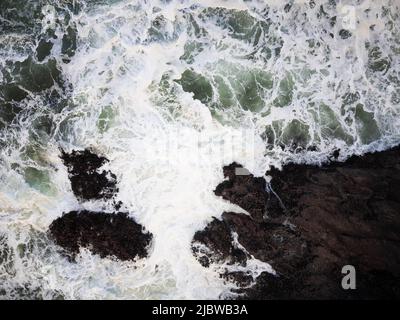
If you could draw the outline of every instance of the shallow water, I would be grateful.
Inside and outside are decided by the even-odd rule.
[[[111,0],[62,1],[42,0],[34,1],[2,0],[0,9],[0,298],[62,298],[67,299],[102,298],[135,299],[221,298],[229,296],[234,284],[222,280],[216,271],[227,266],[214,265],[207,269],[203,268],[192,255],[190,243],[195,232],[226,210],[243,211],[214,195],[213,189],[223,178],[222,167],[236,160],[258,176],[263,176],[271,166],[280,166],[287,161],[321,163],[335,150],[340,148],[340,159],[373,150],[382,150],[400,142],[400,1],[277,1]],[[133,217],[155,236],[148,260],[130,262],[102,259],[83,249],[75,264],[67,261],[47,237],[46,232],[50,223],[64,212],[81,209],[111,210],[111,205],[102,201],[79,203],[73,195],[65,168],[59,157],[59,146],[67,150],[91,148],[111,160],[106,166],[119,177],[119,198]],[[255,278],[263,271],[273,272],[269,265],[253,259],[246,268]]]

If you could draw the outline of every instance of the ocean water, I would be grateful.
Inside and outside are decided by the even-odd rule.
[[[253,259],[244,266],[214,264],[204,269],[192,254],[191,243],[194,233],[224,211],[244,211],[215,196],[213,190],[223,179],[222,167],[234,161],[242,164],[257,176],[263,176],[272,165],[278,167],[289,161],[320,164],[339,148],[341,161],[350,155],[385,149],[400,142],[400,0],[363,1],[327,0],[253,0],[249,1],[229,0],[34,0],[1,0],[0,5],[0,299],[206,299],[235,297],[230,290],[236,286],[218,276],[220,270],[244,270],[256,278],[262,271],[275,272],[269,264]],[[124,203],[124,210],[154,235],[148,259],[124,262],[110,258],[102,259],[83,248],[75,263],[69,262],[47,236],[49,224],[64,212],[81,209],[111,211],[111,204],[103,201],[78,202],[72,192],[66,169],[59,158],[61,148],[68,150],[89,148],[111,160],[106,167],[118,176],[120,191],[116,199]]]

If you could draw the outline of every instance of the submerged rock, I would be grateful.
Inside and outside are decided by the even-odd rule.
[[[141,225],[137,223],[125,213],[110,213],[94,212],[86,211],[72,211],[53,221],[49,228],[50,236],[54,239],[55,243],[64,248],[69,256],[74,259],[81,246],[89,249],[95,254],[99,254],[102,258],[109,256],[114,256],[121,260],[130,260],[147,257],[147,250],[152,238],[151,234],[145,231]]]
[[[100,171],[100,168],[108,161],[105,157],[99,156],[86,149],[82,151],[72,151],[72,153],[65,153],[63,150],[61,157],[64,163],[68,167],[69,177],[71,182],[71,186],[75,196],[81,200],[102,199],[110,199],[118,192],[116,176],[110,171],[104,170]]]
[[[267,272],[258,277],[256,284],[250,288],[239,290],[245,298],[266,299],[349,299],[400,298],[400,147],[385,151],[352,157],[344,162],[332,162],[321,167],[317,166],[292,164],[285,165],[281,171],[274,169],[267,173],[272,177],[270,185],[272,191],[262,191],[265,183],[252,176],[235,176],[232,170],[239,166],[235,164],[224,168],[225,175],[230,179],[217,186],[215,193],[247,210],[251,214],[223,213],[221,220],[214,219],[204,230],[196,232],[192,249],[204,267],[211,262],[245,263],[242,257],[251,254],[256,258],[269,263],[277,273],[277,277]],[[342,267],[350,264],[356,269],[356,290],[344,290],[341,285],[343,276]],[[237,240],[247,253],[237,254],[232,236],[233,232],[237,234]],[[206,255],[200,255],[196,250],[198,244],[203,244],[210,250]],[[233,279],[243,286],[248,285],[238,273]]]

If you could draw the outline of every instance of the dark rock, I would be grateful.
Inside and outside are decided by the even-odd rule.
[[[193,239],[194,243],[198,242],[206,245],[210,249],[212,250],[212,256],[206,253],[202,256],[200,262],[203,266],[208,267],[211,261],[214,262],[218,261],[219,262],[227,261],[229,264],[245,262],[247,257],[244,252],[233,245],[232,230],[229,221],[223,218],[222,220],[215,219],[203,230],[196,233]],[[224,213],[224,217],[229,214],[238,215],[234,213]],[[198,251],[194,248],[194,252],[197,256]]]
[[[243,167],[236,163],[232,163],[231,165],[224,167],[224,176],[229,180],[224,181],[216,187],[215,191],[214,191],[217,196],[221,196],[226,200],[238,205],[250,213],[253,219],[258,221],[262,221],[266,212],[267,199],[268,195],[265,191],[266,189],[266,181],[262,178],[257,178],[250,174],[238,175],[236,174],[237,170],[241,170]]]
[[[333,155],[334,159],[336,159],[337,160],[340,154],[340,149],[336,149],[335,151],[334,149]]]
[[[141,225],[137,223],[125,213],[111,213],[85,211],[72,211],[53,221],[49,228],[50,236],[57,244],[65,249],[65,252],[73,261],[81,246],[90,249],[94,254],[98,254],[102,257],[113,256],[121,260],[132,260],[137,257],[142,258],[147,256],[147,250],[152,238],[151,234],[145,231]],[[100,168],[108,161],[105,157],[99,156],[86,149],[82,151],[74,151],[67,153],[62,150],[61,158],[68,168],[69,176],[74,194],[81,200],[98,199],[111,199],[118,191],[116,184],[116,176],[109,171],[104,170],[100,172]],[[122,207],[123,203],[114,199],[114,206],[117,211]]]
[[[114,256],[121,260],[131,260],[137,257],[142,258],[147,256],[147,250],[152,238],[151,234],[143,230],[143,227],[132,219],[128,217],[126,213],[104,213],[85,211],[72,211],[53,221],[49,228],[50,236],[57,244],[65,249],[68,256],[74,260],[75,256],[79,253],[79,248],[84,247],[90,249],[94,254],[98,254],[103,258],[109,256]]]
[[[69,176],[73,192],[80,200],[101,199],[110,199],[118,192],[116,176],[112,172],[104,170],[100,171],[99,169],[108,161],[105,157],[99,156],[86,149],[83,151],[72,151],[72,153],[65,153],[62,149],[62,153],[61,157],[64,163],[68,168]]]
[[[215,188],[217,194],[249,211],[250,216],[234,213],[223,213],[221,220],[214,220],[203,230],[196,233],[193,244],[201,243],[209,247],[208,258],[209,262],[229,261],[233,263],[245,263],[244,259],[237,259],[233,254],[235,248],[231,232],[237,233],[239,242],[248,253],[243,252],[242,257],[251,254],[256,258],[269,263],[277,271],[277,276],[265,273],[258,277],[256,284],[250,288],[238,290],[245,298],[266,299],[385,299],[400,298],[400,147],[385,151],[350,157],[346,162],[331,162],[321,167],[309,165],[287,164],[281,170],[273,169],[268,173],[272,178],[269,192],[260,187],[266,184],[252,176],[234,176],[234,169],[241,166],[235,163],[223,169],[228,179]],[[342,290],[342,267],[346,265],[353,265],[356,270],[356,290]],[[246,287],[245,274],[229,274],[237,282]],[[260,220],[260,213],[265,210],[267,214]]]

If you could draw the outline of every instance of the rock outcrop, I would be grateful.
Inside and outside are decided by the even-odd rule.
[[[144,230],[142,226],[129,217],[127,213],[118,212],[113,213],[105,212],[95,212],[83,210],[68,212],[52,222],[49,228],[49,234],[56,244],[64,248],[64,252],[73,262],[81,247],[87,248],[93,253],[105,257],[111,256],[121,260],[132,260],[146,257],[152,238],[152,234]],[[80,201],[104,199],[108,200],[114,197],[118,191],[116,177],[111,171],[99,170],[109,160],[104,157],[99,156],[86,149],[82,151],[73,151],[69,153],[62,152],[61,157],[68,170],[73,192]],[[123,203],[114,201],[114,207],[117,212],[120,208]]]
[[[246,264],[246,255],[251,254],[256,258],[269,263],[277,272],[277,276],[265,272],[259,276],[254,286],[237,291],[245,298],[264,299],[380,299],[400,298],[400,147],[385,151],[350,157],[346,162],[332,162],[322,166],[286,164],[281,171],[273,168],[268,174],[273,178],[268,186],[263,179],[252,176],[234,176],[234,169],[241,166],[235,163],[223,169],[227,179],[216,188],[215,193],[247,210],[250,215],[234,213],[224,213],[221,220],[214,219],[204,230],[198,231],[194,237],[193,251],[205,268],[212,262],[227,261],[231,263]],[[341,284],[343,276],[342,267],[346,265],[353,265],[356,271],[356,290],[344,290]],[[238,273],[233,278],[245,287],[249,282],[246,275]],[[206,245],[211,251],[206,255],[199,255],[196,248],[199,243]],[[247,253],[235,247],[232,237],[232,230],[238,235],[237,239]]]
[[[63,151],[61,156],[63,163],[67,166],[72,189],[75,195],[79,200],[106,199],[110,199],[118,192],[116,176],[112,172],[99,169],[108,161],[105,157],[99,156],[86,149],[82,151],[72,151],[70,154]]]
[[[102,258],[110,256],[113,256],[121,260],[132,260],[136,258],[143,258],[147,256],[147,249],[151,241],[152,237],[148,232],[144,231],[143,227],[130,218],[124,213],[111,213],[84,211],[72,211],[53,221],[49,228],[50,234],[57,244],[66,249],[65,253],[73,259],[79,252],[80,247],[88,248],[95,254],[99,254]]]

